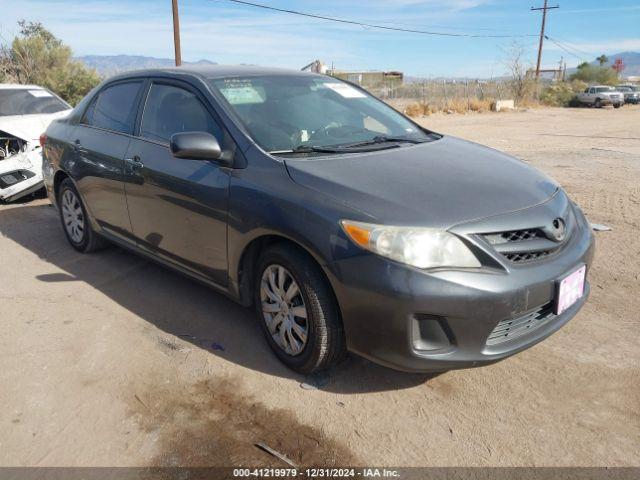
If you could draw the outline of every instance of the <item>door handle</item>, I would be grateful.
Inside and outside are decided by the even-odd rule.
[[[138,170],[144,168],[144,165],[140,160],[138,156],[136,156],[132,158],[126,158],[124,159],[125,165],[125,173],[129,174],[133,174]]]

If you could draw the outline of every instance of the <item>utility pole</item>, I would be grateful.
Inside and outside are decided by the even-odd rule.
[[[180,31],[179,20],[178,4],[178,0],[172,0],[173,24],[174,41],[175,61],[175,66],[181,66],[182,61],[181,60]]]
[[[537,61],[536,76],[536,80],[539,79],[540,73],[541,61],[543,45],[544,37],[545,33],[546,19],[547,11],[553,9],[559,8],[559,5],[548,7],[548,0],[544,0],[544,6],[536,8],[531,6],[531,11],[543,11],[542,19],[542,23],[540,37],[538,55]]]
[[[564,59],[562,56],[559,63],[559,68],[557,78],[558,76],[558,81],[564,81],[563,67]]]

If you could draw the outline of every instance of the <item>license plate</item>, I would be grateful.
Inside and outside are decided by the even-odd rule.
[[[555,310],[555,314],[558,315],[564,312],[574,304],[582,297],[584,290],[586,271],[586,266],[584,265],[577,270],[568,275],[561,280],[558,285],[556,305]]]

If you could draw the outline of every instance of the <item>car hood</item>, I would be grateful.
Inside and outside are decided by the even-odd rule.
[[[65,110],[51,114],[38,114],[24,115],[0,116],[0,130],[8,134],[29,142],[38,140],[40,136],[47,128],[52,121],[67,116],[72,110]]]
[[[327,195],[369,217],[368,221],[394,225],[407,225],[446,228],[468,221],[527,208],[545,202],[557,191],[559,185],[545,175],[516,158],[486,147],[453,137],[446,136],[437,141],[368,153],[301,159],[284,159],[292,181]]]

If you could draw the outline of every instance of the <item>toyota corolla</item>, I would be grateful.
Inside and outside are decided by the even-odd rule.
[[[44,137],[44,180],[52,203],[58,207],[62,229],[73,249],[90,253],[109,241],[177,270],[254,309],[266,339],[277,356],[291,368],[304,374],[332,366],[350,351],[387,366],[406,371],[435,371],[478,366],[498,361],[534,345],[562,327],[580,310],[590,292],[587,277],[595,245],[586,216],[555,181],[518,159],[483,146],[425,129],[356,86],[324,75],[263,68],[215,66],[141,71],[109,78],[88,95],[68,117],[52,122]]]

